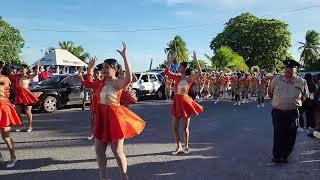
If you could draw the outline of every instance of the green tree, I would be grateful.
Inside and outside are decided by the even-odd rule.
[[[70,41],[62,41],[64,42],[59,42],[59,47],[62,49],[68,50],[71,53],[80,59],[84,62],[86,62],[87,59],[89,59],[90,54],[84,51],[83,47],[79,45],[80,46],[75,45],[74,42]]]
[[[164,49],[165,53],[167,54],[167,58],[168,58],[173,54],[171,53],[177,52],[177,57],[176,61],[172,62],[175,64],[179,64],[177,63],[188,61],[188,49],[186,48],[186,44],[184,40],[178,35],[176,35],[173,40],[170,41],[167,45],[168,47]]]
[[[248,66],[252,66],[257,65],[262,68],[268,71],[272,71],[280,68],[281,63],[287,58],[288,50],[291,45],[291,35],[288,29],[288,25],[281,21],[274,19],[260,19],[249,13],[244,13],[239,16],[232,18],[227,22],[225,27],[223,31],[213,38],[210,44],[210,48],[216,52],[222,46],[228,46],[235,52],[244,58]]]
[[[14,64],[19,64],[21,63],[19,59],[20,59],[19,55],[22,51],[22,49],[24,45],[24,41],[18,29],[16,29],[13,27],[8,23],[0,16],[0,60]]]
[[[217,50],[215,54],[212,58],[210,58],[212,65],[213,69],[217,71],[222,71],[225,69],[229,69],[233,71],[239,71],[248,72],[249,69],[244,60],[243,57],[239,56],[237,53],[233,52],[231,48],[223,46]],[[209,57],[207,54],[206,57]]]
[[[310,69],[310,70],[318,68],[320,68],[319,64],[320,58],[320,34],[313,30],[309,30],[311,31],[307,31],[305,38],[305,42],[298,42],[302,45],[299,48],[300,51],[302,48],[302,52],[300,57],[300,61],[304,64],[306,69]]]
[[[198,61],[201,68],[202,69],[206,69],[207,67],[207,63],[203,60],[199,60],[198,58],[197,62]],[[197,65],[195,61],[191,60],[193,61],[189,61],[189,67],[193,69],[197,69]]]

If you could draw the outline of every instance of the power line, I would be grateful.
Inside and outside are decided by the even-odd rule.
[[[62,30],[52,29],[32,28],[23,28],[25,27],[18,28],[22,30],[33,31],[48,32],[67,33],[85,33],[89,32],[102,33],[128,33],[143,32],[162,31],[170,30],[183,29],[187,29],[199,27],[209,26],[214,24],[221,23],[219,22],[214,22],[210,23],[200,24],[194,25],[182,26],[172,27],[156,28],[144,29],[124,30]],[[263,15],[264,16],[272,15],[285,14],[294,12],[301,11],[309,9],[316,8],[320,7],[320,4],[316,4],[316,5],[309,6],[301,8],[293,9],[276,13]]]

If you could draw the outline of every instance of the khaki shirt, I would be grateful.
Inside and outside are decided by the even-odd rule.
[[[292,81],[288,81],[282,74],[282,76],[278,76],[273,79],[270,85],[270,87],[269,92],[273,95],[272,102],[273,107],[278,109],[281,110],[292,110],[302,106],[302,101],[304,101],[308,95],[308,88],[307,84],[305,80],[299,77],[295,77]]]

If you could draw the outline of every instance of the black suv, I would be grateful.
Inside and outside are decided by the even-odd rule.
[[[66,106],[67,105],[83,105],[83,97],[80,96],[83,87],[78,75],[56,75],[46,80],[41,82],[36,85],[31,87],[30,89],[33,94],[37,96],[41,100],[32,108],[41,110],[47,112],[53,112],[58,109]]]

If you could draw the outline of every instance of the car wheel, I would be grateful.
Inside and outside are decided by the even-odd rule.
[[[57,107],[57,99],[55,97],[51,96],[47,96],[43,101],[42,106],[43,110],[48,113],[52,113],[52,112],[56,111]]]
[[[164,94],[162,90],[160,89],[159,89],[156,94],[156,98],[159,100],[162,100],[164,98]]]

